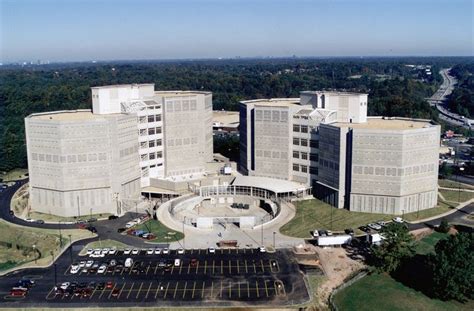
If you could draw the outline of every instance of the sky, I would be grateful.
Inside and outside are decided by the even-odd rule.
[[[39,60],[62,61],[118,60],[249,57],[289,57],[295,55],[299,57],[392,56],[472,56],[474,50],[473,27],[474,9],[472,0],[315,0],[311,1],[295,0],[176,0],[172,1],[130,0],[0,0],[0,62],[33,61]]]

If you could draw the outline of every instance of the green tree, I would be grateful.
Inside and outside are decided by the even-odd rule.
[[[446,219],[442,219],[438,228],[438,231],[444,233],[445,233],[449,232],[450,228],[450,226]]]
[[[408,228],[403,224],[395,223],[391,223],[382,229],[381,233],[385,239],[381,245],[375,245],[371,248],[374,265],[379,272],[394,272],[400,265],[404,261],[414,255],[415,252],[414,247],[414,241],[413,236],[409,233]]]
[[[452,167],[449,166],[445,163],[443,163],[439,171],[439,174],[447,178],[448,177],[452,175]]]
[[[474,286],[474,233],[460,233],[452,236],[447,239],[440,240],[435,247],[435,254],[431,255],[429,259],[433,273],[433,291],[437,298],[446,300],[455,299],[462,302],[474,298],[474,292],[472,289]]]

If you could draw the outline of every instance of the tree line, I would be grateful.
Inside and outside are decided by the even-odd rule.
[[[103,85],[133,83],[155,83],[156,90],[207,90],[213,92],[213,105],[215,110],[237,110],[239,100],[274,97],[298,97],[301,90],[324,90],[333,89],[362,92],[367,92],[369,96],[368,111],[369,115],[416,117],[436,119],[436,115],[424,99],[434,92],[443,79],[437,74],[438,69],[461,62],[459,58],[393,58],[303,59],[253,59],[147,62],[72,63],[40,66],[2,66],[0,70],[0,147],[0,170],[27,166],[24,127],[24,118],[32,113],[60,110],[91,108],[91,100],[90,87]],[[431,76],[406,66],[406,64],[431,64],[433,72]]]

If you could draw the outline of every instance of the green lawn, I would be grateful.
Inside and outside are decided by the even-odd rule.
[[[444,187],[450,188],[454,188],[469,189],[474,190],[474,186],[462,183],[459,183],[455,181],[444,179],[439,179],[438,182],[439,186]]]
[[[133,228],[139,230],[144,230],[155,234],[156,238],[150,241],[157,242],[171,242],[183,239],[184,235],[183,233],[175,231],[167,227],[159,221],[151,219],[144,223]]]
[[[435,244],[440,240],[445,238],[449,235],[448,234],[435,231],[431,234],[418,241],[416,245],[416,252],[419,254],[427,254],[433,252]]]
[[[411,221],[416,221],[416,220],[428,218],[434,216],[453,210],[454,207],[455,209],[456,204],[450,204],[446,202],[439,200],[438,202],[438,206],[433,208],[428,209],[406,214],[402,217],[406,220]]]
[[[310,232],[316,229],[327,229],[335,231],[343,231],[344,229],[351,228],[355,229],[360,226],[375,221],[392,219],[392,215],[351,212],[345,209],[338,209],[316,199],[302,201],[296,202],[296,215],[292,220],[280,228],[280,232],[286,235],[303,238],[311,237]]]
[[[439,192],[443,195],[446,200],[446,201],[459,202],[464,202],[474,198],[474,192],[468,192],[452,190],[448,190],[440,189]]]
[[[404,311],[408,310],[431,311],[443,311],[448,310],[452,311],[459,310],[474,310],[474,301],[463,304],[453,301],[446,302],[430,298],[419,292],[407,287],[385,274],[372,274],[361,279],[350,286],[342,290],[335,295],[334,301],[339,310],[351,310],[360,311],[365,310]]]

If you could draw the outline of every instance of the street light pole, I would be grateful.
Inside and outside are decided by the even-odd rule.
[[[79,196],[77,196],[77,202],[78,214],[78,218],[80,218],[80,205]]]
[[[36,244],[33,244],[33,247],[32,245],[35,259],[35,265],[37,263],[36,248]]]
[[[273,232],[273,245],[274,249],[276,249],[275,238],[276,232]]]
[[[458,201],[460,205],[461,202],[461,187],[459,181],[459,175],[460,175],[463,170],[464,172],[464,167],[460,167],[459,170],[459,174],[457,175],[458,191]]]
[[[69,250],[71,265],[72,263],[72,241],[71,234],[68,234],[69,238],[70,245],[69,246]]]
[[[183,249],[185,249],[185,226],[186,216],[184,216],[183,223]]]
[[[59,231],[59,236],[60,244],[60,248],[62,248],[62,240],[61,225],[61,220],[59,220],[59,227],[58,225]]]

